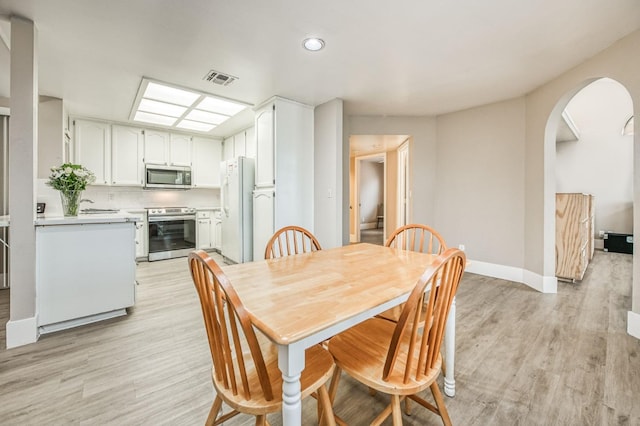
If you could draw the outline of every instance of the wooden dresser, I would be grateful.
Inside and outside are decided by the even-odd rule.
[[[594,198],[591,194],[575,193],[556,193],[556,276],[561,279],[574,281],[582,279],[594,252]]]

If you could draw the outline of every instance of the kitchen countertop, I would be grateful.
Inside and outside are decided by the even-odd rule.
[[[64,225],[93,224],[100,223],[111,223],[134,222],[139,219],[139,215],[132,214],[122,211],[118,213],[104,214],[80,214],[75,217],[66,217],[57,215],[40,217],[35,220],[35,226]]]
[[[10,222],[9,217],[8,215],[4,216],[0,216],[0,227],[8,227]]]

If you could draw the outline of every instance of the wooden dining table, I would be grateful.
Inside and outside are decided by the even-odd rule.
[[[228,266],[223,270],[236,290],[256,327],[278,346],[278,363],[283,379],[283,404],[282,408],[283,424],[289,426],[301,424],[301,373],[304,368],[305,350],[361,322],[405,301],[422,273],[435,259],[434,255],[363,243],[272,259]],[[454,364],[455,324],[455,299],[447,323],[445,338],[445,357],[446,361],[445,394],[451,396],[455,395]]]

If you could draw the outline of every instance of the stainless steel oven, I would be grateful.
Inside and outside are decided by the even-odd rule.
[[[196,248],[196,213],[194,208],[178,207],[173,207],[169,208],[148,208],[148,243],[149,253],[148,260],[153,261],[187,256],[192,251]]]

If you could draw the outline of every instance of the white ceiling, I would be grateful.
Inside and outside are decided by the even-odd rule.
[[[0,15],[18,15],[35,21],[39,34],[39,81],[41,94],[63,98],[71,114],[123,121],[127,121],[137,90],[143,76],[255,104],[276,94],[315,106],[335,98],[343,98],[348,115],[435,115],[522,95],[576,65],[640,27],[640,0],[443,1],[325,0],[317,3],[291,0],[254,0],[232,1],[194,0],[172,1],[144,0],[0,0]],[[211,68],[240,78],[228,87],[213,86],[201,79]],[[223,137],[251,122],[252,113],[248,112],[211,132]],[[0,96],[8,96],[8,57],[0,42]],[[313,54],[302,49],[302,40],[311,35],[322,37],[327,44],[324,50]]]

